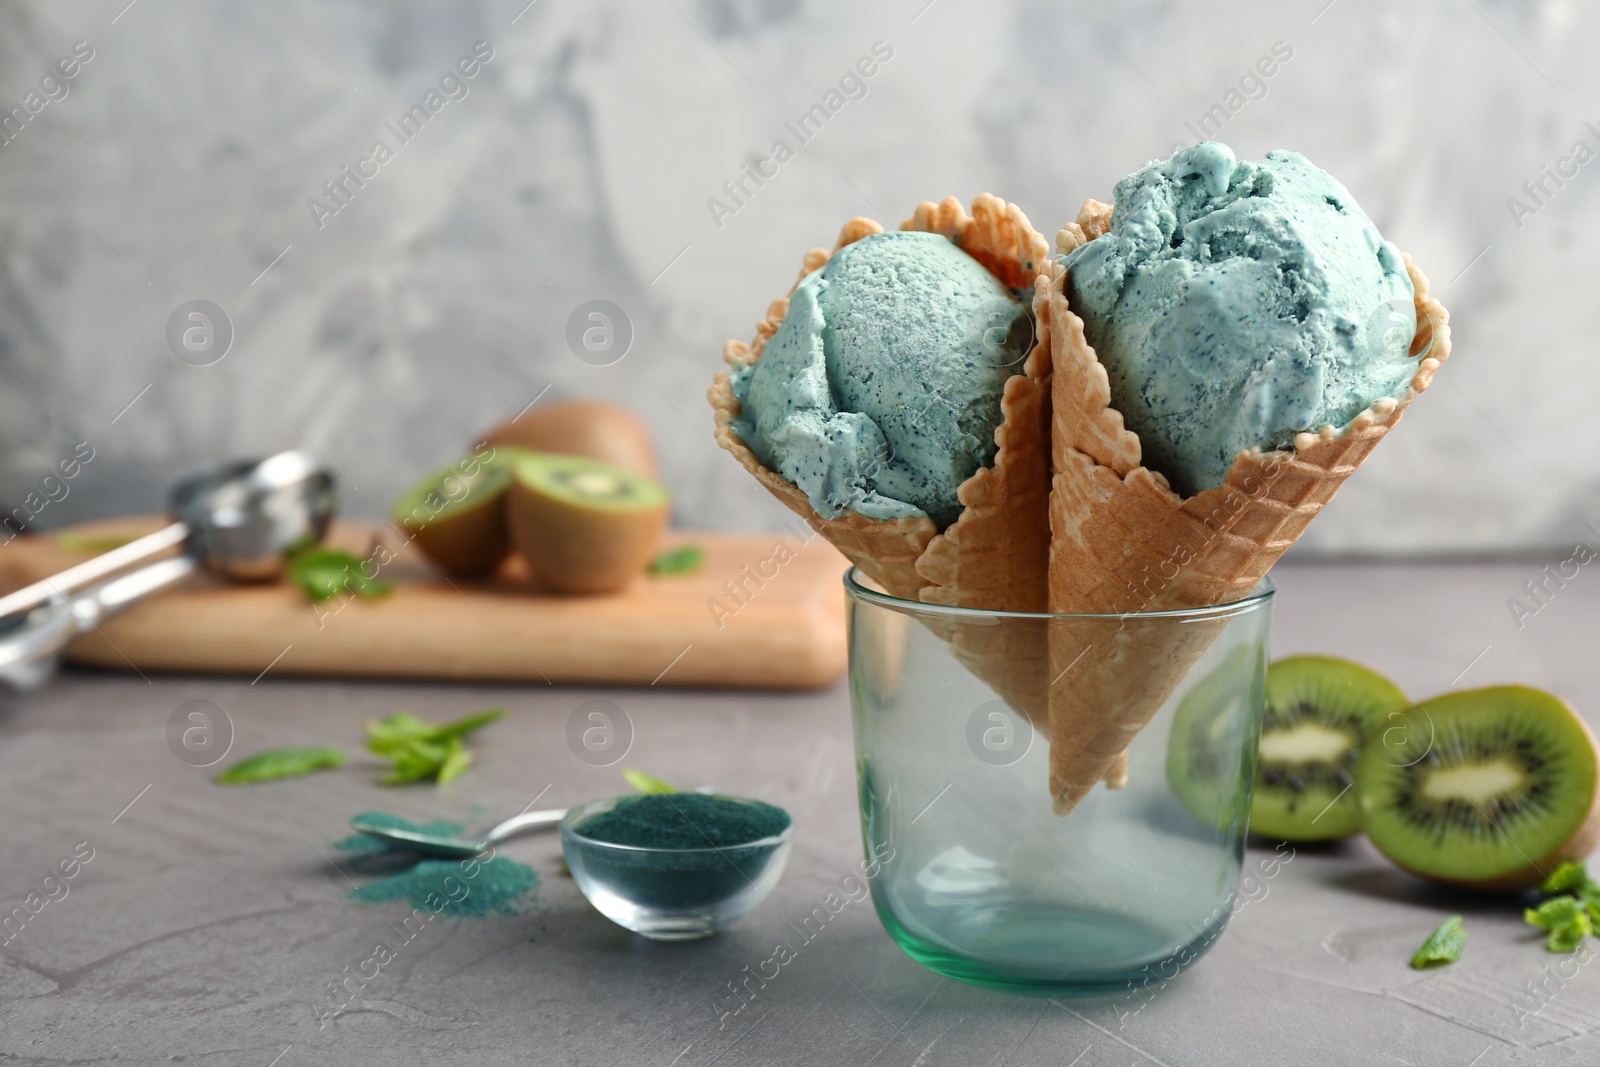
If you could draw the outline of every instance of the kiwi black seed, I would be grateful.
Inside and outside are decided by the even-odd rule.
[[[652,479],[617,466],[584,457],[526,452],[511,462],[512,480],[506,508],[513,545],[529,564],[538,582],[553,590],[570,593],[599,593],[619,590],[642,571],[655,552],[668,518],[670,499],[665,489]]]
[[[1291,841],[1333,840],[1350,836],[1361,830],[1360,813],[1352,787],[1357,760],[1368,737],[1410,704],[1401,690],[1385,677],[1349,660],[1320,656],[1295,656],[1273,662],[1267,669],[1263,722],[1251,818],[1251,831],[1264,836]]]
[[[1434,880],[1478,889],[1513,891],[1534,887],[1564,862],[1583,860],[1600,842],[1600,756],[1592,732],[1567,704],[1551,694],[1524,686],[1501,686],[1446,694],[1412,707],[1367,741],[1356,768],[1356,789],[1364,828],[1375,845],[1399,866]]]
[[[1247,731],[1252,728],[1251,709],[1260,701],[1264,656],[1259,646],[1242,645],[1231,650],[1222,663],[1187,692],[1175,711],[1167,752],[1166,773],[1175,798],[1201,823],[1213,829],[1242,832],[1249,813],[1248,792],[1249,777]]]
[[[503,503],[511,485],[510,461],[512,449],[485,449],[428,476],[401,495],[390,516],[434,563],[452,575],[471,577],[490,573],[509,555],[510,543]]]

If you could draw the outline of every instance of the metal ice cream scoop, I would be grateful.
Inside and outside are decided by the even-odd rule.
[[[235,581],[261,581],[279,576],[289,555],[322,540],[336,507],[333,477],[323,464],[306,453],[289,451],[259,460],[236,462],[186,477],[174,486],[171,497],[172,525],[0,598],[0,682],[24,689],[37,687],[53,673],[60,653],[75,639],[139,599],[172,586],[204,568]],[[134,565],[181,544],[184,554],[128,570]]]

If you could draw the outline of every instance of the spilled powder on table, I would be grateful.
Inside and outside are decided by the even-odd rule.
[[[445,821],[432,822],[419,824],[388,813],[378,812],[370,812],[357,815],[355,819],[377,826],[436,836],[455,836],[463,830],[462,824]],[[359,832],[333,843],[334,849],[353,852],[390,852],[390,845],[384,840],[365,833]]]
[[[436,914],[454,918],[481,918],[521,914],[532,902],[531,895],[538,885],[538,876],[530,866],[501,856],[484,859],[447,860],[424,859],[382,876],[345,894],[351,899],[364,903],[407,901],[413,907],[433,911],[428,899],[444,902]],[[386,813],[365,813],[358,818],[380,825],[430,834],[451,835],[461,832],[461,825],[447,822],[416,824]],[[333,844],[335,848],[375,860],[404,855],[369,835],[358,833]]]

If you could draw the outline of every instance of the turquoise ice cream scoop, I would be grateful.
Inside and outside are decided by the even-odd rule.
[[[994,458],[1003,384],[1020,369],[1033,342],[1028,304],[952,241],[935,233],[900,231],[867,236],[843,248],[798,284],[779,330],[767,342],[757,363],[733,371],[731,387],[742,408],[731,427],[762,463],[798,486],[821,516],[835,518],[849,510],[881,521],[926,514],[942,530],[960,515],[957,487]]]
[[[1343,427],[1378,398],[1401,395],[1417,371],[1419,359],[1408,352],[1416,329],[1413,288],[1399,251],[1383,238],[1343,185],[1295,152],[1272,151],[1258,162],[1240,162],[1226,145],[1208,141],[1147,165],[1117,184],[1110,232],[1067,253],[1068,299],[1109,378],[1113,405],[1140,439],[1144,465],[1163,474],[1184,497],[1220,485],[1240,451],[1286,448],[1299,432]]]

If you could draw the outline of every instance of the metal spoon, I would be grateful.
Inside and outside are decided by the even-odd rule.
[[[498,824],[486,832],[480,840],[457,836],[428,834],[369,822],[358,815],[350,820],[351,827],[362,833],[378,838],[395,847],[418,854],[443,858],[464,858],[476,855],[506,839],[534,830],[557,825],[567,815],[567,809],[552,809],[541,811],[521,813]],[[712,785],[702,785],[692,790],[697,793],[715,793]]]
[[[456,836],[428,834],[369,822],[358,816],[351,819],[350,824],[357,831],[382,840],[393,847],[425,856],[459,859],[475,856],[506,839],[534,830],[557,825],[566,816],[566,809],[552,809],[518,814],[494,826],[477,839]]]
[[[174,487],[171,500],[172,525],[0,598],[0,681],[25,690],[41,685],[54,671],[59,654],[77,638],[139,599],[178,583],[204,568],[234,580],[259,581],[280,575],[288,555],[323,539],[336,506],[332,474],[316,459],[302,452],[284,452],[261,460],[238,462],[185,478]],[[155,562],[94,585],[88,585],[182,543],[184,555]]]

